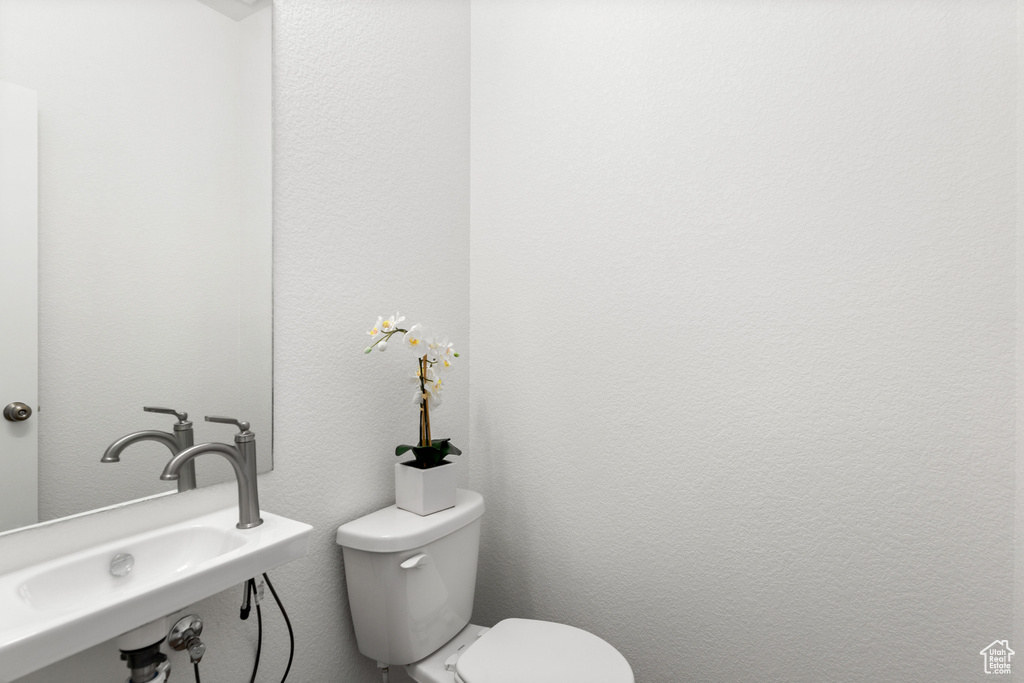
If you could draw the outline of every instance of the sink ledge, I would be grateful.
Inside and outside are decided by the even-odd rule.
[[[236,505],[121,538],[0,575],[0,683],[8,683],[27,674],[239,584],[253,577],[308,554],[312,526],[263,511],[264,524],[249,530],[235,529],[238,513]],[[135,568],[122,580],[109,575],[109,562],[116,554],[136,550],[141,553]],[[201,548],[188,547],[190,539],[199,538]]]

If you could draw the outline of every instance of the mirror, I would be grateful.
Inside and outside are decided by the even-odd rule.
[[[114,439],[139,430],[171,431],[175,417],[143,412],[143,406],[162,406],[189,413],[196,441],[232,442],[235,427],[205,422],[204,415],[223,415],[250,422],[256,438],[260,472],[271,469],[272,368],[271,231],[271,9],[267,0],[0,0],[0,81],[35,91],[38,104],[38,411],[38,520],[45,521],[175,489],[175,483],[158,480],[170,450],[154,441],[132,445],[115,464],[100,464],[103,452]],[[224,458],[203,455],[195,460],[199,486],[235,478]]]

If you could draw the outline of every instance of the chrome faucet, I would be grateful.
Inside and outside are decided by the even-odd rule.
[[[167,408],[151,407],[143,407],[144,411],[149,412],[175,415],[179,421],[173,425],[173,434],[160,431],[148,430],[131,433],[113,442],[106,450],[100,461],[104,463],[114,463],[119,462],[122,451],[130,445],[143,441],[154,441],[167,446],[173,456],[193,445],[194,441],[193,424],[186,413]],[[186,469],[182,470],[178,482],[178,492],[195,489],[197,484],[194,464],[190,462]]]
[[[226,457],[235,472],[238,487],[239,505],[239,521],[236,526],[241,529],[249,529],[260,525],[264,521],[260,518],[257,485],[255,434],[249,430],[249,422],[222,417],[206,416],[205,420],[211,422],[234,424],[241,430],[234,436],[235,446],[222,443],[204,443],[189,447],[172,457],[159,478],[163,480],[174,480],[179,478],[179,472],[192,463],[194,458],[203,453],[216,453]]]

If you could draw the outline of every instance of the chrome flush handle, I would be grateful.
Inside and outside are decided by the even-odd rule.
[[[420,568],[428,564],[429,559],[428,555],[421,553],[410,558],[401,563],[400,566],[403,569],[413,569]]]

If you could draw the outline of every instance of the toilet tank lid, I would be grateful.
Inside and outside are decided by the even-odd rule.
[[[482,495],[473,491],[458,489],[456,493],[456,503],[454,507],[424,516],[400,509],[393,505],[347,523],[338,528],[335,542],[344,547],[371,552],[400,552],[420,547],[439,539],[463,527],[482,516],[484,509]]]

